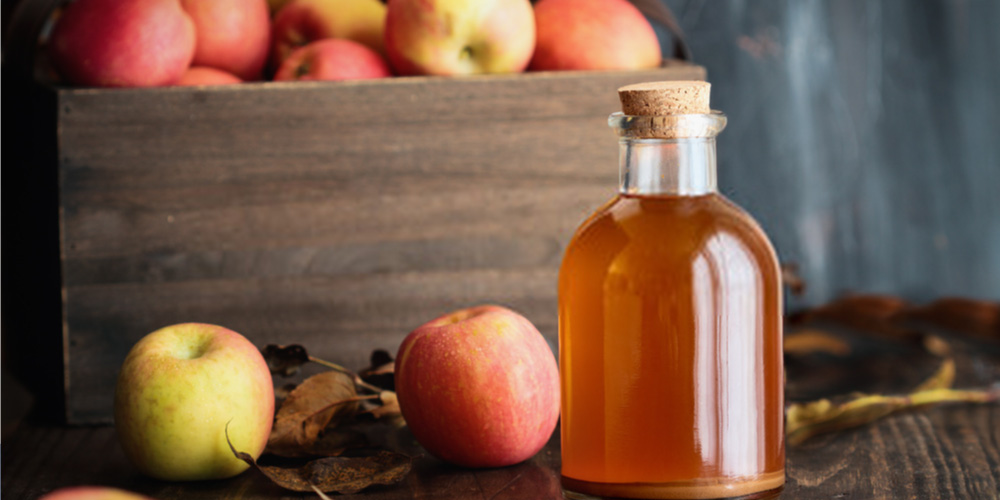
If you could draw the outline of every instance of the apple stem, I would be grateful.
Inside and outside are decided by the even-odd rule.
[[[327,367],[339,372],[350,375],[357,386],[377,394],[383,391],[383,389],[370,384],[361,379],[359,375],[353,371],[346,368],[335,363],[324,360],[312,356],[308,356],[310,361]]]

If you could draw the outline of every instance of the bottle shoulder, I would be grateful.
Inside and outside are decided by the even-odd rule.
[[[619,195],[602,206],[581,225],[567,247],[564,265],[574,265],[577,256],[592,262],[598,255],[602,261],[630,262],[653,269],[658,263],[667,262],[723,259],[734,256],[755,262],[770,274],[777,272],[777,259],[772,245],[758,223],[744,210],[720,194],[713,193],[700,196],[639,196]]]
[[[734,219],[734,221],[738,220],[738,225],[745,231],[742,231],[745,237],[755,240],[758,243],[766,246],[777,261],[776,252],[772,243],[760,224],[750,213],[723,195],[718,195],[720,205],[726,206],[726,210]]]

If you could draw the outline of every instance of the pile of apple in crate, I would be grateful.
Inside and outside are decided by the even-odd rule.
[[[345,80],[414,75],[463,75],[485,73],[514,73],[522,71],[640,69],[661,65],[661,49],[649,21],[626,0],[513,0],[318,0],[76,0],[54,16],[56,20],[48,41],[48,54],[61,84],[106,87],[145,87],[179,85],[221,85],[264,80]]]

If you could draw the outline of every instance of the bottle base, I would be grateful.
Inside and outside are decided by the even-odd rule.
[[[713,500],[724,499],[757,500],[776,498],[783,488],[785,481],[785,473],[783,469],[776,472],[763,474],[752,479],[703,479],[664,483],[599,483],[580,480],[562,476],[563,498],[573,500],[647,499],[692,500]]]

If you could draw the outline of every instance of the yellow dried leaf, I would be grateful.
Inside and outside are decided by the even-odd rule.
[[[825,332],[817,330],[806,330],[786,335],[784,341],[784,352],[788,354],[803,355],[819,352],[823,352],[839,356],[847,356],[850,352],[850,347],[848,343],[841,339],[835,336]]]
[[[917,391],[905,396],[859,395],[844,403],[836,405],[827,399],[801,404],[792,404],[786,411],[786,436],[788,444],[797,445],[816,435],[860,426],[877,420],[896,411],[932,404],[951,402],[960,402],[983,403],[996,401],[1000,395],[1000,387],[980,390],[955,390],[949,388],[954,380],[955,365],[953,360],[947,359],[931,377],[918,387]]]
[[[915,392],[928,391],[936,389],[944,389],[951,388],[954,382],[956,369],[954,360],[950,358],[943,361],[937,372],[921,384],[915,390]]]

